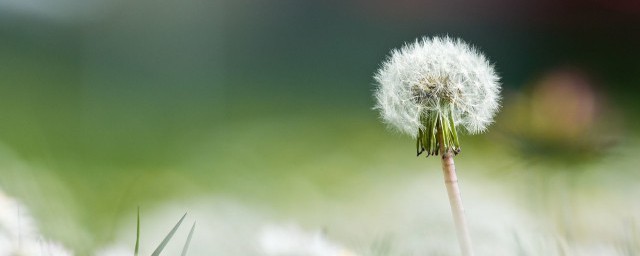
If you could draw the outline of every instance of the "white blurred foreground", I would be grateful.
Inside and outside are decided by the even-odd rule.
[[[316,198],[297,204],[294,210],[288,212],[267,204],[260,205],[227,198],[211,197],[189,202],[177,202],[144,214],[142,220],[142,255],[148,255],[185,210],[190,213],[186,223],[198,221],[189,255],[253,255],[276,256],[299,255],[319,256],[360,255],[459,255],[443,183],[434,176],[399,177],[386,180],[385,185],[371,187],[362,192],[363,196],[352,199]],[[536,202],[521,200],[529,195],[513,192],[512,184],[500,180],[490,181],[475,177],[465,177],[475,182],[463,183],[463,193],[475,248],[477,255],[507,256],[518,255],[626,255],[637,248],[638,242],[629,239],[629,230],[622,226],[624,217],[634,213],[634,205],[626,212],[611,212],[607,205],[626,203],[605,200],[621,196],[612,194],[601,199],[575,192],[549,191],[558,205],[539,210]],[[135,219],[133,215],[128,223],[123,223],[118,234],[119,240],[112,248],[132,248],[135,240]],[[174,237],[165,255],[175,255],[179,253],[186,238],[190,224],[186,224]],[[102,253],[101,256],[123,255]],[[609,192],[597,191],[602,194]]]
[[[29,212],[20,202],[4,194],[4,192],[0,191],[0,256],[19,256],[23,255],[27,256],[38,255],[48,256],[51,255],[59,256],[72,255],[71,252],[58,243],[47,239],[42,236],[36,226],[34,221]]]
[[[227,255],[255,255],[274,256],[297,255],[320,256],[351,256],[355,254],[327,237],[320,230],[308,231],[294,223],[282,224],[272,224],[265,213],[258,213],[257,209],[253,209],[230,201],[218,200],[211,205],[201,204],[192,206],[187,221],[197,219],[196,227],[193,239],[188,251],[190,255],[207,255],[212,253]],[[178,207],[172,206],[155,211],[157,212],[142,217],[141,248],[141,255],[147,255],[151,253],[177,220],[176,216],[180,216]],[[132,251],[135,232],[131,233],[136,223],[125,224],[121,234],[121,241],[100,251],[98,256],[111,256],[132,255]],[[183,224],[164,251],[162,255],[179,255],[186,239],[188,230],[188,225]]]
[[[141,207],[141,240],[140,255],[150,255],[184,212],[188,212],[187,218],[161,255],[179,255],[186,240],[191,223],[198,223],[187,255],[231,255],[289,256],[296,255],[320,256],[383,255],[459,255],[444,187],[438,173],[426,175],[408,176],[397,175],[381,184],[360,187],[361,195],[350,198],[339,198],[320,194],[306,195],[305,200],[294,199],[295,207],[284,210],[280,207],[266,203],[235,198],[216,196],[170,203],[154,209]],[[485,178],[465,176],[462,180],[463,194],[473,240],[477,255],[507,256],[518,255],[613,255],[633,255],[640,247],[636,218],[640,206],[637,201],[625,199],[640,196],[640,189],[610,189],[610,183],[619,184],[616,180],[597,179],[597,184],[586,184],[587,188],[565,188],[563,180],[549,179],[546,192],[532,182],[529,189],[523,189],[523,180],[498,178],[490,181]],[[31,255],[73,255],[71,251],[41,235],[27,209],[14,199],[0,193],[0,256]],[[136,232],[135,211],[131,210],[131,214],[116,230],[116,241],[96,252],[98,256],[132,256]],[[529,194],[549,196],[541,199]]]

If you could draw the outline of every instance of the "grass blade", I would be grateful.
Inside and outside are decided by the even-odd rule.
[[[134,256],[138,256],[139,254],[139,247],[140,229],[140,207],[138,207],[137,216],[136,240],[134,252]]]
[[[187,213],[185,213],[182,217],[169,233],[168,233],[160,244],[156,249],[151,255],[152,256],[159,256],[162,251],[164,248],[168,243],[181,224],[185,217],[186,217]]]
[[[181,256],[186,256],[187,254],[188,248],[191,241],[192,237],[193,234],[195,229],[196,223],[194,222],[189,233],[186,241],[182,251]]]

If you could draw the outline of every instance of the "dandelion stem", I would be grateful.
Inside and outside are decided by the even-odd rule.
[[[437,138],[440,145],[440,152],[442,156],[442,164],[445,183],[447,190],[450,204],[459,242],[463,256],[472,256],[473,254],[470,236],[464,213],[464,209],[458,184],[454,161],[453,159],[454,153],[450,148],[445,147],[443,132],[443,126],[440,122],[438,125]]]

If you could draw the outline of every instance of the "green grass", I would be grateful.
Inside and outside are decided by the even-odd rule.
[[[161,242],[156,248],[150,256],[159,256],[173,237],[175,233],[179,228],[183,221],[187,215],[187,213],[185,213],[169,232],[164,238]],[[135,245],[134,256],[139,256],[140,232],[140,211],[138,207],[136,229],[136,238]],[[195,221],[191,228],[185,243],[181,252],[181,256],[186,256],[195,228]]]

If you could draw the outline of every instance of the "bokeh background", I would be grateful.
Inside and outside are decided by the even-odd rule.
[[[373,109],[373,74],[391,50],[422,36],[445,35],[465,39],[487,55],[503,79],[503,109],[487,134],[462,137],[463,153],[456,158],[463,194],[477,249],[485,255],[636,255],[640,250],[640,122],[636,119],[640,114],[640,5],[634,1],[615,0],[563,1],[363,1],[137,0],[0,0],[0,190],[17,199],[31,212],[42,233],[80,255],[91,255],[111,246],[133,250],[136,208],[141,208],[143,252],[148,254],[185,211],[197,223],[192,255],[270,255],[260,237],[271,237],[270,225],[312,233],[358,255],[456,255],[457,249],[438,159],[415,157],[414,140],[386,130]],[[179,233],[176,242],[181,243],[186,234]],[[301,252],[296,255],[331,255]]]

